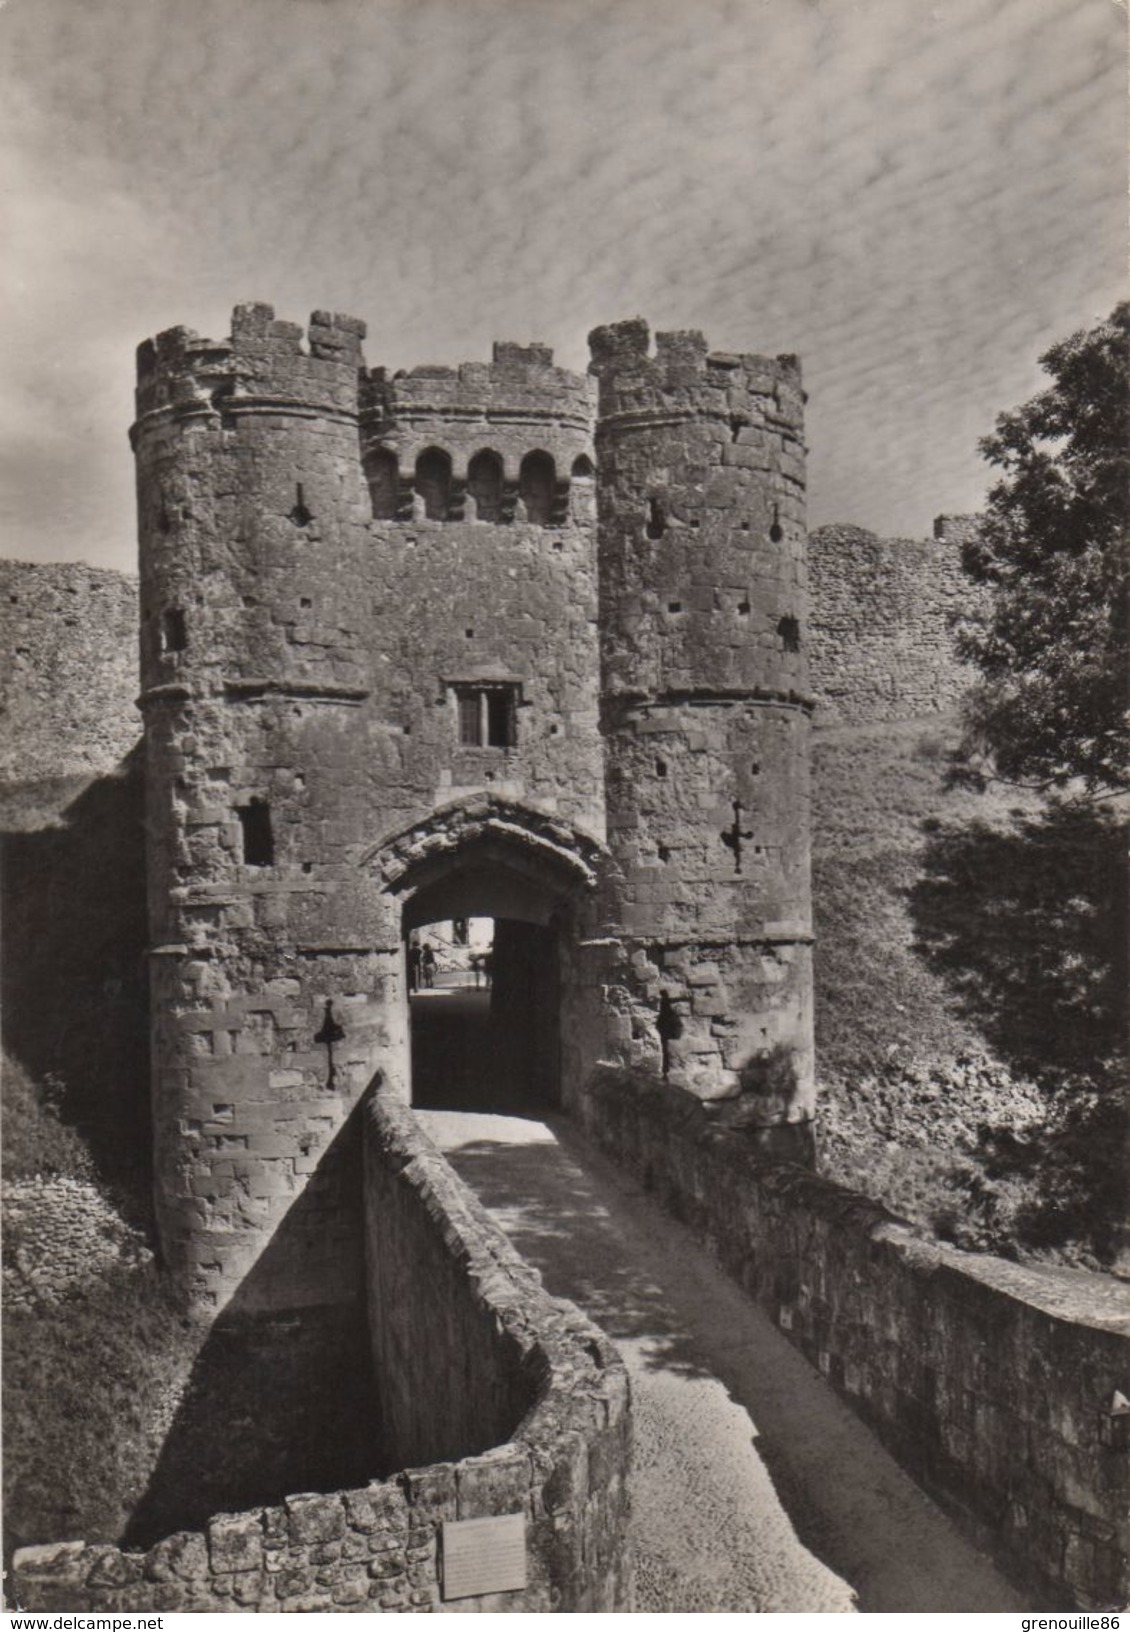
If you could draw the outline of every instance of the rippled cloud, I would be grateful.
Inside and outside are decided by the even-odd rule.
[[[369,361],[397,365],[487,356],[492,338],[546,339],[569,366],[584,367],[589,327],[640,312],[656,327],[701,327],[720,348],[801,352],[810,396],[811,518],[853,520],[881,532],[923,534],[935,512],[977,504],[986,478],[974,445],[996,415],[1037,387],[1036,355],[1057,337],[1106,314],[1124,278],[1123,11],[1101,0],[614,0],[103,0],[11,0],[0,16],[13,251],[6,258],[9,363],[0,403],[0,435],[9,455],[7,553],[132,562],[132,477],[126,440],[135,342],[174,323],[223,334],[234,300],[264,298],[293,319],[325,305],[367,318]]]

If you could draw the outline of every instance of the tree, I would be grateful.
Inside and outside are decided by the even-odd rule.
[[[959,651],[982,671],[967,708],[967,754],[987,759],[1000,779],[1073,794],[1101,795],[1130,788],[1128,599],[1130,595],[1130,303],[1122,303],[1105,322],[1054,345],[1039,361],[1055,383],[1023,406],[998,418],[995,433],[980,442],[982,454],[1005,475],[991,490],[981,533],[963,547],[963,569],[986,592],[982,610],[969,617],[959,634]]]

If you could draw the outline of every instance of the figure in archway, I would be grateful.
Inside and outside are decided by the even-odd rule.
[[[663,1078],[668,1078],[671,1064],[670,1043],[683,1035],[682,1021],[675,1008],[668,991],[664,988],[661,992],[656,1027],[660,1040]]]

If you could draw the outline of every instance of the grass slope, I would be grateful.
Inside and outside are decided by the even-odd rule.
[[[21,1545],[60,1539],[119,1541],[151,1480],[179,1394],[201,1339],[173,1310],[154,1268],[115,1271],[80,1295],[31,1312],[5,1314],[3,1371],[5,1556]]]
[[[945,785],[957,734],[953,721],[938,720],[818,731],[814,751],[814,873],[818,1058],[822,1095],[819,1140],[824,1171],[962,1246],[1098,1266],[1113,1257],[1125,1208],[1123,1165],[1125,1126],[1116,1084],[1125,972],[1121,906],[1125,899],[1118,825],[1102,813],[1059,813],[1012,789],[977,793]]]

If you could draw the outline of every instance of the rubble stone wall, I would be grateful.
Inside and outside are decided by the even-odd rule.
[[[78,563],[55,564],[0,560],[0,780],[10,782],[112,770],[141,736],[137,673],[138,581],[129,575]],[[953,708],[972,673],[953,656],[951,620],[976,593],[960,571],[960,541],[976,524],[976,517],[939,516],[933,540],[884,540],[860,527],[833,524],[809,533],[810,628],[807,660],[821,724],[905,719]],[[418,573],[422,585],[438,581],[449,563],[428,559]],[[403,576],[394,562],[390,586]],[[574,505],[592,503],[583,493]]]
[[[904,720],[954,710],[975,673],[956,659],[952,626],[966,610],[978,604],[978,593],[961,571],[961,543],[978,525],[974,516],[942,516],[937,519],[932,540],[882,539],[856,526],[832,525],[815,528],[808,538],[812,595],[811,682],[819,700],[818,722],[822,725]]]
[[[762,1161],[742,1133],[720,1126],[709,1109],[653,1080],[610,1072],[593,1076],[583,1103],[584,1123],[600,1144],[712,1247],[720,1262],[870,1424],[903,1464],[1019,1576],[1040,1581],[1084,1608],[1124,1605],[1130,1588],[1130,1295],[1119,1282],[1083,1272],[1024,1266],[922,1240],[880,1205],[801,1168]]]
[[[52,564],[0,560],[0,782],[22,782],[113,770],[141,736],[141,718],[135,704],[138,689],[137,582],[123,574],[78,563]]]
[[[574,1307],[552,1299],[402,1107],[377,1094],[364,1111],[374,1350],[380,1394],[390,1405],[390,1426],[408,1452],[425,1452],[427,1463],[355,1491],[290,1496],[280,1505],[215,1516],[202,1533],[175,1533],[141,1554],[77,1541],[23,1549],[15,1557],[11,1597],[23,1609],[107,1611],[487,1612],[612,1612],[631,1608],[631,1567],[626,1545],[630,1405],[626,1372],[613,1347]],[[526,1588],[444,1600],[443,1525],[447,1522],[520,1513],[526,1523]]]

